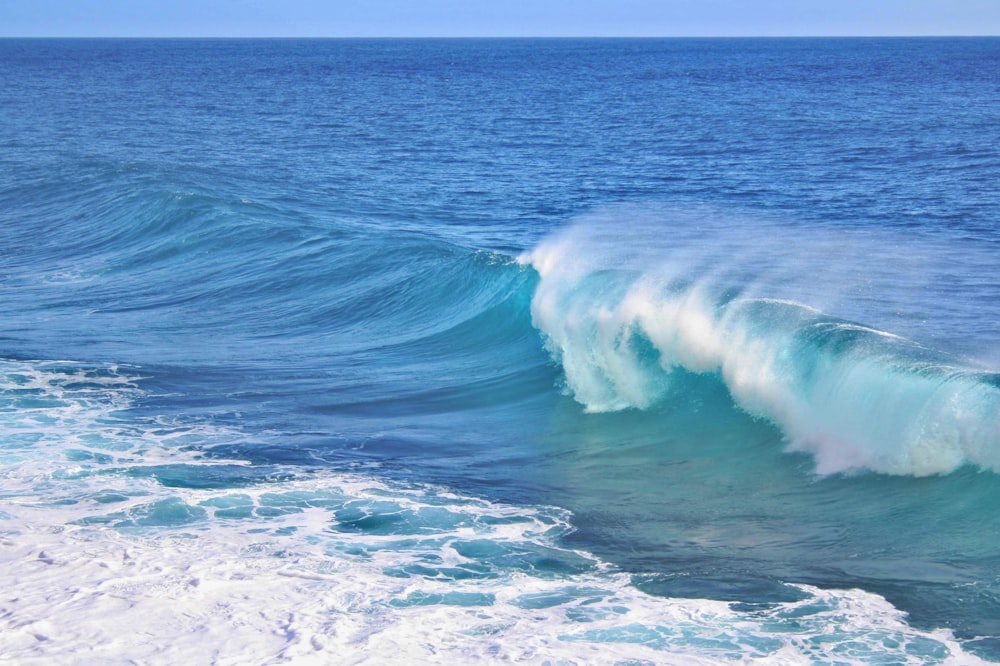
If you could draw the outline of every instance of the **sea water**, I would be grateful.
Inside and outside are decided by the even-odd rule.
[[[596,40],[0,40],[0,658],[21,663],[493,663],[969,663],[1000,658],[1000,39]]]

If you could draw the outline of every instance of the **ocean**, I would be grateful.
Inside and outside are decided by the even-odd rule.
[[[444,663],[619,664],[969,664],[1000,658],[1000,38],[786,39],[0,40],[0,661],[49,664]]]

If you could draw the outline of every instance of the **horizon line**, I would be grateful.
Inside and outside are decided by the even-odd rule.
[[[0,35],[0,39],[157,39],[171,39],[175,40],[196,39],[239,40],[243,39],[278,40],[361,40],[365,39],[378,40],[408,39],[417,40],[517,40],[547,40],[600,39],[616,40],[633,39],[843,39],[887,39],[998,38],[1000,34],[943,34],[755,34],[737,35],[715,34],[693,35],[210,35],[39,35]]]

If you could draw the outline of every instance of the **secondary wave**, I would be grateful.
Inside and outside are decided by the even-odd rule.
[[[849,312],[876,314],[877,295],[903,303],[916,284],[901,268],[876,261],[880,247],[900,252],[883,239],[822,233],[766,221],[699,214],[675,217],[620,214],[595,216],[553,236],[520,258],[541,276],[530,310],[551,354],[561,365],[571,394],[591,412],[652,408],[685,373],[713,374],[724,382],[735,402],[750,415],[771,421],[784,432],[790,449],[813,453],[819,474],[867,469],[888,474],[925,475],[950,472],[967,463],[1000,472],[1000,375],[975,368],[974,364],[871,326],[828,315],[806,303],[838,304]],[[868,305],[859,306],[853,284],[862,279],[869,286]],[[920,243],[910,245],[906,259],[925,265]]]
[[[183,361],[203,364],[223,361],[319,363],[319,357],[362,353],[375,349],[426,354],[435,345],[447,350],[488,347],[481,330],[505,340],[526,338],[522,347],[538,348],[526,310],[535,277],[518,266],[511,257],[462,245],[419,230],[399,228],[395,222],[349,215],[315,214],[290,207],[252,201],[224,192],[167,188],[140,183],[120,194],[131,181],[87,192],[67,223],[55,223],[39,238],[37,218],[25,211],[11,223],[11,251],[4,265],[9,330],[25,332],[12,353],[42,356],[62,354],[146,363]]]

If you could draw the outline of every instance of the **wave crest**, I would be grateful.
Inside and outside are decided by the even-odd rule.
[[[806,237],[772,226],[750,223],[758,237],[717,224],[678,229],[642,224],[609,230],[603,218],[551,237],[520,259],[536,269],[541,278],[532,303],[532,317],[554,359],[561,363],[571,394],[591,412],[651,408],[687,373],[714,373],[724,382],[736,404],[752,416],[770,421],[783,431],[790,450],[811,452],[821,475],[865,469],[888,474],[924,475],[947,473],[967,463],[1000,472],[1000,396],[997,375],[975,369],[953,357],[892,334],[828,315],[788,295],[810,297],[810,275],[798,254]],[[811,292],[831,301],[829,284]],[[813,240],[805,252],[817,254],[823,244]],[[844,266],[845,274],[857,268],[856,264]]]

